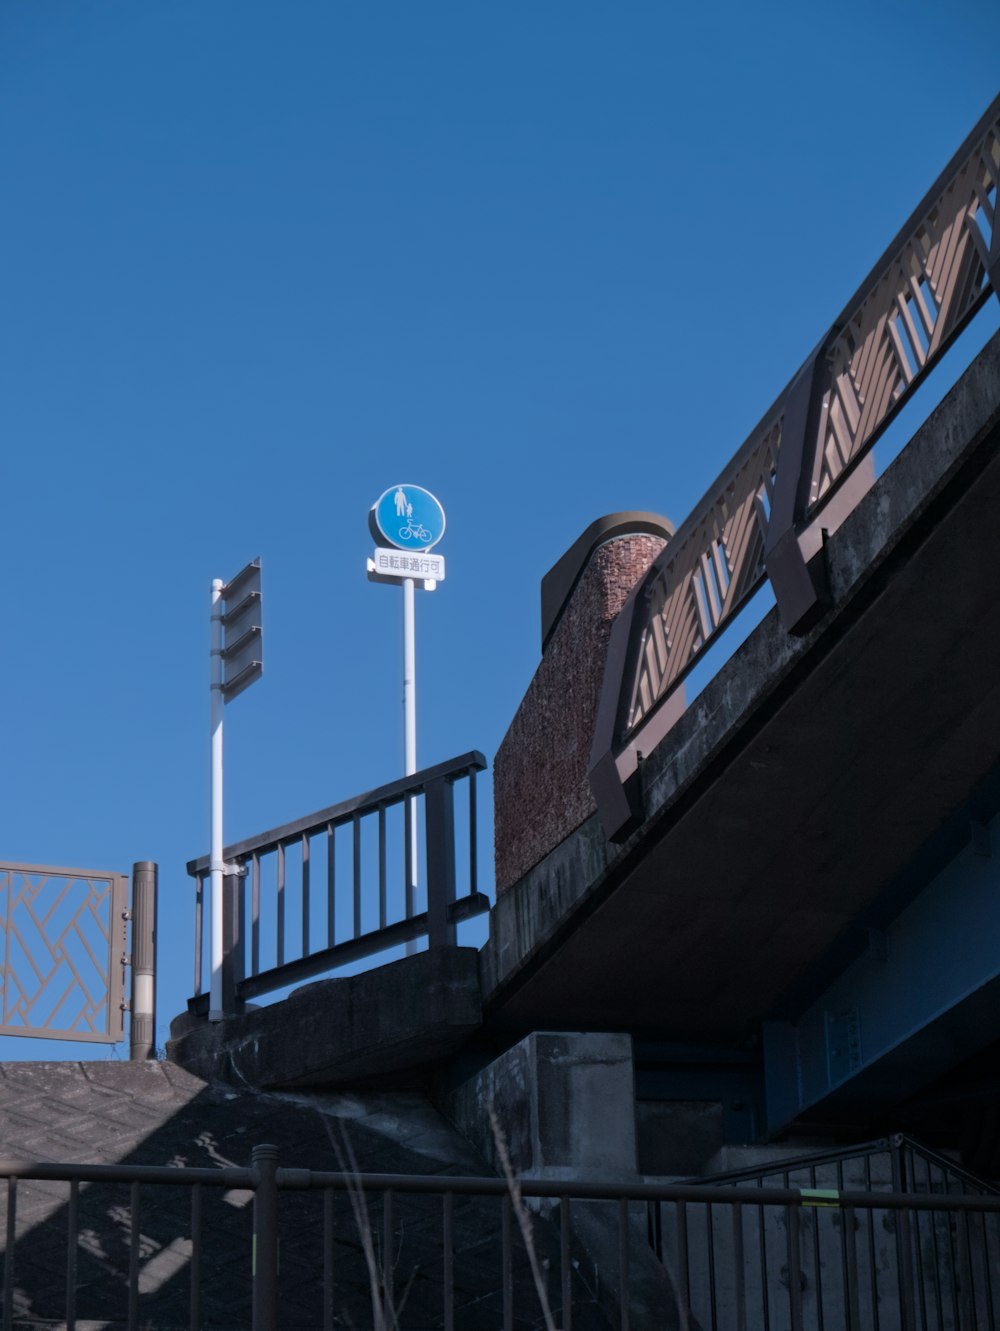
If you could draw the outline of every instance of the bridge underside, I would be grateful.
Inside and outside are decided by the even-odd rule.
[[[996,807],[981,807],[985,780],[1000,761],[1000,519],[1000,337],[996,337],[822,550],[834,604],[808,637],[790,638],[772,611],[640,767],[644,824],[621,848],[608,845],[594,817],[502,896],[494,910],[483,962],[487,1018],[502,1027],[643,1030],[691,1040],[738,1040],[763,1019],[792,1015],[918,890],[969,835],[969,820],[987,820]]]

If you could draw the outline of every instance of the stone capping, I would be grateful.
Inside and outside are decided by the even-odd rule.
[[[623,511],[606,515],[593,521],[544,576],[541,585],[541,649],[544,653],[551,638],[583,572],[598,547],[618,537],[643,533],[660,537],[667,542],[674,534],[674,525],[666,518],[654,513],[642,511]]]

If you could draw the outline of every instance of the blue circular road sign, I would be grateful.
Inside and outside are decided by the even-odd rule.
[[[425,489],[416,485],[400,484],[385,491],[371,508],[369,525],[376,542],[383,541],[399,549],[425,551],[431,549],[443,536],[445,528],[445,514],[442,506],[435,496]]]

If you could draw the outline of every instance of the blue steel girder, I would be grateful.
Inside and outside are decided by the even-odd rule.
[[[985,823],[968,822],[968,842],[883,929],[870,931],[868,946],[792,1019],[763,1022],[764,1069],[767,1131],[772,1136],[805,1112],[825,1108],[833,1114],[896,1105],[1000,1037],[1000,815]]]

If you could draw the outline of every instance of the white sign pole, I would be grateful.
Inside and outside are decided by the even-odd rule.
[[[403,580],[404,669],[403,679],[404,697],[404,755],[405,775],[412,775],[417,770],[416,755],[415,663],[415,650],[414,579],[407,578]]]
[[[416,741],[415,662],[415,647],[414,578],[405,578],[402,585],[403,600],[404,661],[403,666],[404,738],[404,776],[413,775],[417,769]],[[417,878],[417,826],[415,801],[411,796],[406,802],[407,835],[410,849],[410,875],[406,887],[406,913],[408,917],[413,911]],[[416,950],[412,940],[407,946],[407,954]]]
[[[224,1018],[222,986],[223,948],[223,649],[223,580],[214,579],[211,588],[211,833],[210,865],[211,903],[211,968],[209,1021],[220,1021]]]

